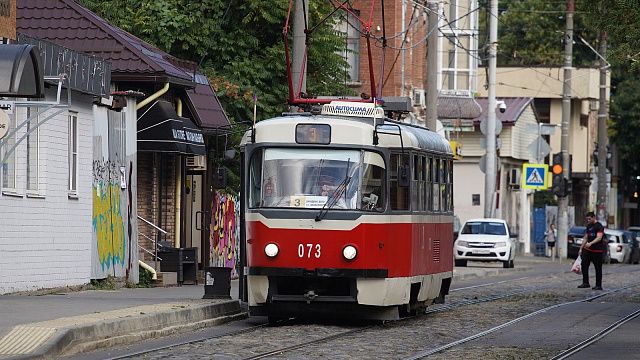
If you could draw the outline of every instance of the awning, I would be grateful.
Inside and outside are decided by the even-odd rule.
[[[175,111],[172,104],[163,100],[157,100],[149,106],[139,110],[137,123],[138,151],[147,152],[157,152],[174,153],[196,155],[206,155],[206,149],[202,132],[190,119],[178,116]]]

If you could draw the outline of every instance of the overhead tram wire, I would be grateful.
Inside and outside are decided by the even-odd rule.
[[[412,25],[413,20],[415,16],[417,5],[416,7],[416,3],[414,3],[414,4],[411,17],[409,21],[409,25],[408,29],[403,33],[405,33],[401,45],[402,48],[406,42],[408,35],[408,30]],[[406,50],[401,50],[397,52],[397,53],[389,71],[389,73],[384,81],[382,86],[384,87],[388,81],[391,76],[393,70],[400,56],[401,52]],[[416,24],[420,22],[416,21]]]

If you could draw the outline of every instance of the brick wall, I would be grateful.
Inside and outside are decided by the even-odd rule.
[[[420,5],[413,20],[418,22],[409,30],[407,42],[402,46],[403,36],[392,37],[402,32],[402,0],[385,2],[385,23],[387,38],[393,38],[388,41],[388,45],[394,48],[387,48],[385,55],[385,78],[380,77],[383,54],[380,43],[371,40],[372,60],[377,92],[380,81],[386,82],[383,88],[382,96],[399,96],[401,92],[401,85],[402,53],[396,49],[407,48],[405,55],[405,95],[409,96],[413,88],[423,88],[423,76],[425,69],[425,52],[426,42],[424,41],[417,45],[426,36],[426,18]],[[354,88],[358,93],[363,92],[370,94],[371,90],[366,39],[360,38],[360,72],[361,86]],[[377,37],[381,37],[383,33],[382,13],[379,3],[375,3],[372,27],[372,34]],[[370,1],[354,1],[354,8],[359,9],[363,20],[368,22]],[[413,8],[412,3],[407,4],[405,21],[408,28]],[[412,44],[417,46],[410,49]]]
[[[138,215],[167,231],[167,235],[162,235],[162,241],[168,241],[174,244],[175,233],[175,156],[167,154],[155,154],[141,151],[138,155]],[[139,222],[139,245],[151,251],[155,245],[141,234],[156,239],[156,230],[143,222]],[[152,260],[151,254],[143,252],[142,257],[146,260]]]
[[[51,119],[40,127],[39,193],[27,193],[26,186],[26,157],[27,149],[26,140],[17,148],[17,193],[13,195],[1,194],[0,200],[0,293],[84,284],[90,280],[91,269],[92,213],[92,106],[90,97],[73,93],[72,111],[78,112],[79,147],[78,152],[78,198],[70,198],[68,191],[68,117],[66,112]],[[18,109],[20,122],[26,119],[26,109]],[[55,100],[55,94],[48,90],[47,101]],[[25,126],[19,134],[24,134]]]

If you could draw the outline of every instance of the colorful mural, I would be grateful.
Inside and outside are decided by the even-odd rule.
[[[232,195],[216,192],[213,197],[212,202],[212,216],[210,230],[210,266],[225,267],[232,268],[232,278],[238,277],[236,266],[239,256],[240,225],[239,220],[239,201],[237,197]]]
[[[110,161],[95,160],[93,164],[93,230],[98,252],[98,259],[103,273],[117,265],[124,266],[126,257],[127,239],[125,228],[125,221],[126,209],[122,208],[121,170],[117,164]],[[110,274],[117,276],[115,270]]]

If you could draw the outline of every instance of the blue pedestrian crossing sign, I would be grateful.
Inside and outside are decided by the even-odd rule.
[[[538,164],[524,163],[522,173],[522,188],[526,189],[541,190],[547,189],[549,173],[548,172],[548,164]]]

